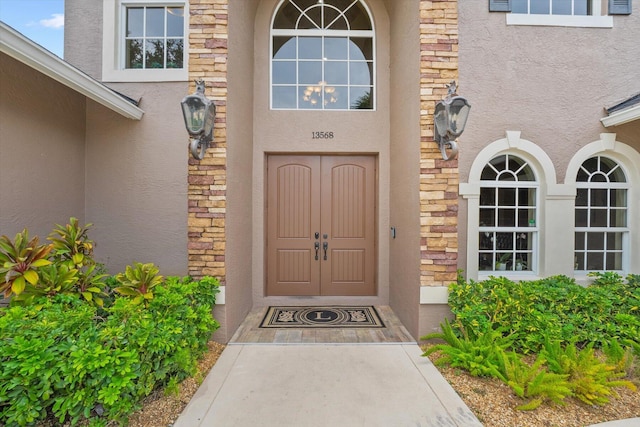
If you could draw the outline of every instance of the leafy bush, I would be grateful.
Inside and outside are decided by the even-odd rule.
[[[27,230],[17,234],[13,242],[6,236],[0,237],[0,277],[4,277],[4,282],[0,282],[0,290],[4,291],[5,297],[13,295],[12,304],[31,304],[34,298],[41,296],[52,296],[59,293],[76,294],[95,305],[102,306],[104,302],[105,275],[99,272],[99,266],[93,258],[93,241],[89,240],[87,233],[92,224],[80,226],[77,219],[72,217],[66,226],[57,225],[48,238],[53,243],[46,245],[38,245],[38,237],[29,240]]]
[[[425,351],[424,357],[438,351],[445,355],[436,362],[466,369],[472,375],[487,375],[500,379],[511,387],[516,395],[529,401],[518,409],[534,409],[547,400],[560,404],[567,396],[573,396],[590,405],[605,405],[611,396],[617,396],[615,388],[626,387],[634,391],[639,369],[637,361],[640,356],[640,276],[630,275],[625,280],[617,273],[596,273],[593,285],[585,288],[576,284],[574,280],[563,276],[557,276],[533,282],[513,282],[503,277],[493,277],[483,282],[465,281],[460,278],[457,283],[450,286],[449,301],[456,318],[452,326],[448,321],[441,325],[442,333],[430,334],[421,339],[443,339],[445,343],[432,346]],[[538,354],[534,362],[529,365],[519,353],[531,353]],[[604,357],[596,356],[595,348],[601,348]]]
[[[51,264],[47,257],[49,253],[52,249],[52,245],[39,245],[39,239],[37,236],[29,240],[28,230],[25,229],[16,235],[13,241],[4,235],[0,237],[0,276],[3,280],[0,284],[0,292],[3,292],[5,298],[13,294],[18,295],[23,292],[27,284],[37,284],[39,280],[38,268]]]
[[[563,342],[575,340],[580,347],[592,341],[598,348],[613,338],[621,340],[629,339],[635,341],[640,335],[640,279],[634,275],[628,275],[626,282],[620,276],[610,273],[598,273],[593,286],[585,287],[576,284],[574,280],[564,276],[555,276],[536,281],[515,282],[503,277],[494,277],[482,282],[460,280],[450,286],[449,303],[457,321],[467,330],[482,332],[498,330],[513,340],[514,350],[525,353],[538,352],[543,346],[546,339]]]
[[[100,415],[106,419],[124,422],[143,397],[156,388],[173,380],[179,380],[195,372],[197,358],[204,353],[211,335],[219,326],[211,315],[218,284],[216,279],[206,278],[196,281],[171,277],[155,288],[155,298],[145,307],[128,298],[115,298],[113,305],[99,308],[85,302],[81,296],[60,294],[47,298],[35,298],[36,304],[0,309],[0,425],[30,425],[49,416],[55,417],[60,423],[69,422],[73,425],[84,419],[97,419]]]
[[[121,285],[116,287],[115,291],[124,296],[131,297],[136,304],[147,302],[153,298],[153,288],[162,283],[163,277],[158,274],[159,270],[156,266],[151,263],[144,264],[135,262],[134,266],[127,266],[125,272],[116,275],[115,279]]]

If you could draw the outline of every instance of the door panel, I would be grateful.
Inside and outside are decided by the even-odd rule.
[[[314,245],[316,232],[319,232],[319,169],[320,161],[319,157],[297,156],[269,156],[267,176],[268,183],[267,206],[267,278],[269,295],[318,295],[320,291],[320,265],[315,259]]]
[[[267,188],[267,295],[376,295],[375,219],[376,215],[375,182],[375,158],[370,156],[273,156],[268,157]]]
[[[328,234],[326,241],[330,249],[329,262],[323,262],[321,269],[321,287],[324,295],[375,295],[375,214],[376,210],[375,197],[375,158],[371,156],[328,156],[322,158],[322,202],[321,221],[323,232]]]

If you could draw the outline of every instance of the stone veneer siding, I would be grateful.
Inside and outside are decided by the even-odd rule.
[[[421,286],[444,286],[456,279],[458,245],[457,222],[458,200],[458,160],[444,161],[433,139],[433,112],[436,102],[446,96],[448,82],[458,79],[458,20],[456,0],[420,1],[420,18],[421,152],[420,164]],[[205,79],[207,96],[214,100],[217,110],[214,148],[209,149],[202,161],[189,160],[188,270],[191,276],[213,275],[225,282],[225,270],[226,158],[226,130],[228,7],[228,0],[190,0],[189,63],[190,91],[194,90],[193,80],[200,78]]]
[[[207,275],[218,277],[222,285],[226,284],[225,275],[225,245],[226,241],[225,228],[226,204],[226,124],[227,78],[228,0],[189,0],[189,60],[190,94],[195,90],[194,80],[201,79],[205,81],[207,97],[213,100],[216,106],[216,115],[213,147],[207,150],[205,157],[200,162],[189,156],[188,187],[188,267],[189,275],[196,277]]]
[[[438,145],[433,141],[433,115],[435,104],[447,95],[447,85],[453,80],[458,80],[458,19],[457,0],[420,1],[420,42],[421,58],[420,62],[421,112],[420,116],[421,136],[420,182],[421,266],[421,286],[438,286],[447,285],[456,280],[457,274],[458,236],[458,191],[459,177],[457,160],[443,161]]]

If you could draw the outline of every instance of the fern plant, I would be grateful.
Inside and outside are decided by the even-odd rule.
[[[472,376],[487,376],[494,377],[506,382],[505,378],[500,369],[502,354],[511,344],[509,340],[503,337],[500,332],[491,330],[476,335],[467,333],[464,329],[460,329],[462,337],[458,337],[447,319],[441,326],[442,333],[434,333],[424,336],[420,340],[443,339],[445,344],[437,344],[426,350],[422,355],[426,357],[440,350],[445,355],[434,363],[440,366],[447,364],[453,367],[457,367],[467,370]]]
[[[595,355],[592,342],[579,351],[574,343],[570,343],[563,348],[559,341],[553,341],[547,340],[541,353],[547,360],[550,371],[563,375],[568,375],[568,380],[574,396],[583,402],[590,405],[603,405],[609,402],[609,397],[617,397],[618,395],[614,388],[619,387],[626,387],[633,391],[637,389],[632,382],[622,379],[626,374],[618,369],[613,365],[602,362]]]
[[[564,399],[573,394],[567,379],[570,375],[552,373],[547,371],[544,366],[546,361],[543,357],[538,356],[533,364],[530,366],[522,360],[521,356],[514,352],[503,353],[502,362],[502,370],[506,379],[505,383],[511,387],[515,394],[521,398],[530,400],[526,403],[517,407],[517,409],[524,410],[533,410],[540,406],[544,401],[549,400],[560,405],[564,404]]]

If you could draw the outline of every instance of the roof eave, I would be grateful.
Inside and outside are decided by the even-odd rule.
[[[121,115],[130,119],[139,120],[143,117],[144,111],[131,103],[101,83],[61,59],[52,53],[35,43],[4,23],[0,21],[0,51],[27,65],[36,70]]]
[[[629,108],[615,112],[606,117],[601,119],[602,124],[606,127],[616,126],[619,125],[640,119],[640,104],[638,104]]]

